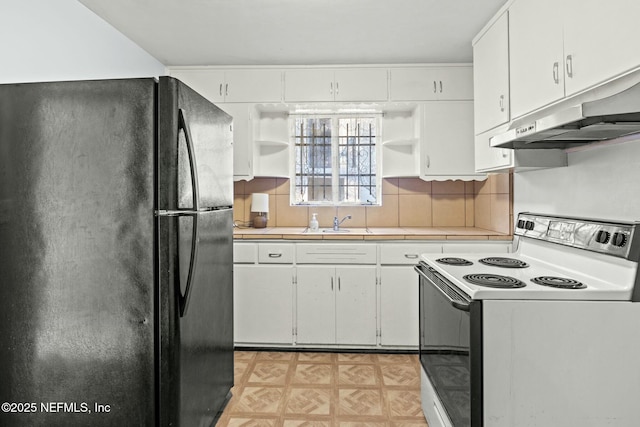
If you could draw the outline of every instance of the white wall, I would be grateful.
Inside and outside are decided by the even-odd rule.
[[[164,65],[159,62],[76,0],[0,0],[0,83],[40,81],[160,76],[166,74]]]
[[[598,146],[588,150],[569,153],[569,167],[526,172],[514,174],[514,213],[528,211],[538,213],[545,213],[595,218],[640,221],[640,137],[636,138],[627,138],[628,142],[617,144]]]

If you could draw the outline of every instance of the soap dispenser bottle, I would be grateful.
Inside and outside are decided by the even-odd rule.
[[[310,231],[315,232],[317,232],[319,229],[319,224],[317,218],[317,213],[313,213],[310,221],[309,226]]]

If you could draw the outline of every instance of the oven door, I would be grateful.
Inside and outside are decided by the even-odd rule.
[[[415,269],[419,275],[419,289],[420,341],[419,352],[421,365],[439,401],[435,406],[442,406],[452,427],[482,427],[482,325],[481,302],[471,299],[434,269],[422,261]]]

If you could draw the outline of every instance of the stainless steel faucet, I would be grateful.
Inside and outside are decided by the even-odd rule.
[[[333,231],[339,231],[340,224],[347,219],[351,219],[353,217],[350,215],[346,215],[342,220],[338,221],[338,216],[334,217],[333,226]]]

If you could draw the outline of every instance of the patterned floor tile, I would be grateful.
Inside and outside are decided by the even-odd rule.
[[[392,421],[391,423],[391,427],[429,427],[426,420],[423,416],[422,420],[408,421]]]
[[[340,427],[390,427],[389,423],[385,422],[377,422],[355,421],[340,421],[338,425]]]
[[[284,385],[285,383],[287,373],[289,369],[289,364],[280,362],[256,362],[254,367],[248,379],[248,383],[258,383],[265,384]]]
[[[271,419],[249,418],[242,418],[230,417],[227,422],[222,423],[222,420],[216,424],[216,427],[272,427],[276,426],[277,419]]]
[[[329,420],[324,421],[312,420],[297,420],[285,419],[282,427],[331,427],[331,421]]]
[[[238,399],[231,409],[231,413],[251,413],[278,414],[284,395],[284,388],[266,387],[245,387]]]
[[[248,370],[249,362],[239,360],[235,360],[237,361],[234,361],[234,380],[235,384],[239,384],[242,380],[244,375],[247,371]]]
[[[298,354],[298,362],[303,362],[334,363],[336,354],[332,353],[312,352],[302,352]]]
[[[369,363],[369,364],[377,362],[373,354],[359,353],[338,353],[338,363]]]
[[[338,365],[338,384],[343,385],[376,385],[376,379],[374,365]]]
[[[381,365],[380,368],[382,372],[382,378],[384,385],[393,386],[420,387],[420,381],[419,372],[414,364],[397,364],[395,365]]]
[[[315,415],[331,415],[331,402],[332,390],[328,389],[298,388],[292,388],[285,404],[285,414],[292,414]]]
[[[295,353],[291,352],[270,352],[267,351],[263,352],[258,352],[257,356],[257,360],[264,361],[262,360],[279,361],[290,361],[294,359]]]
[[[381,390],[371,389],[340,389],[338,392],[338,415],[358,415],[362,416],[383,415]]]
[[[292,384],[311,384],[324,385],[331,384],[332,365],[328,364],[297,364],[296,366],[294,375],[292,379]]]
[[[235,351],[234,354],[234,359],[237,360],[252,360],[256,358],[257,352],[253,351]]]
[[[389,412],[391,417],[422,417],[423,414],[421,404],[420,390],[386,390],[386,393],[389,406]]]

